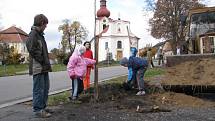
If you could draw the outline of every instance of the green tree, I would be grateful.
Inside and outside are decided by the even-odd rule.
[[[74,48],[75,48],[77,43],[80,44],[81,44],[83,40],[85,40],[88,35],[88,32],[86,28],[79,23],[81,22],[75,21],[73,23],[69,22],[71,21],[67,19],[63,21],[63,25],[60,25],[58,29],[60,31],[62,31],[62,42],[61,40],[62,47],[62,51],[65,53],[68,48],[72,54],[73,50],[74,52]]]
[[[22,55],[16,51],[16,50],[12,45],[9,51],[9,54],[7,56],[6,63],[9,64],[20,64],[21,62],[21,57]]]
[[[68,56],[68,54],[66,54],[61,50],[59,50],[59,52],[56,57],[57,57],[58,63],[63,64],[63,63]]]
[[[0,43],[0,57],[2,60],[4,65],[6,61],[7,59],[8,54],[9,56],[9,49],[10,51],[9,46],[8,44],[3,42],[4,43]]]
[[[64,59],[66,58],[66,54],[65,53],[64,54],[62,50],[55,48],[50,51],[57,59],[58,63],[61,63],[62,64]]]
[[[55,48],[53,48],[50,52],[55,56],[57,56],[59,52],[59,49]]]

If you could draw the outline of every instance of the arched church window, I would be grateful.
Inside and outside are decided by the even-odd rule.
[[[121,31],[121,24],[119,23],[117,23],[117,29],[118,27],[117,32],[120,33]]]
[[[121,31],[121,29],[119,27],[118,30],[119,34]]]
[[[105,50],[109,49],[108,48],[108,42],[105,42]]]
[[[104,17],[102,21],[102,23],[103,31],[108,25],[108,18]]]
[[[122,47],[122,42],[121,41],[117,41],[117,49],[121,49]]]
[[[106,27],[106,24],[103,24],[103,31]]]

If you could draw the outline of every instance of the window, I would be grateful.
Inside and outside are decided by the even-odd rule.
[[[105,50],[109,49],[108,48],[108,42],[105,42]]]
[[[122,47],[122,42],[121,41],[117,41],[117,49],[121,49]]]
[[[214,38],[213,37],[209,37],[210,49],[211,53],[214,53]]]
[[[120,27],[119,29],[118,27],[118,33],[122,32],[121,31]]]
[[[26,52],[26,49],[24,45],[24,52]]]
[[[215,49],[214,48],[214,38],[212,37],[205,37],[203,38],[202,39],[202,52],[205,53],[214,53]]]
[[[106,24],[103,24],[103,31],[106,27]]]
[[[118,33],[122,32],[121,31],[120,25],[121,26],[119,22],[117,25],[118,29]]]

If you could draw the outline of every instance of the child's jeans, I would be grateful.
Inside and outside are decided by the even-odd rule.
[[[72,97],[78,97],[78,96],[83,90],[83,80],[82,80],[79,78],[74,78],[76,79],[72,79]]]
[[[136,77],[138,85],[138,89],[142,91],[144,90],[144,75],[147,69],[146,67],[144,68],[145,67],[141,68],[137,71]]]
[[[77,97],[78,95],[78,82],[77,77],[76,79],[72,79],[72,97]]]

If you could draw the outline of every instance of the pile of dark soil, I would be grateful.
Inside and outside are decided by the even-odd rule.
[[[211,58],[206,58],[208,59],[200,59],[198,60],[185,62],[175,66],[166,68],[166,72],[162,80],[162,84],[171,85],[215,85],[215,76],[214,67],[215,59]]]

